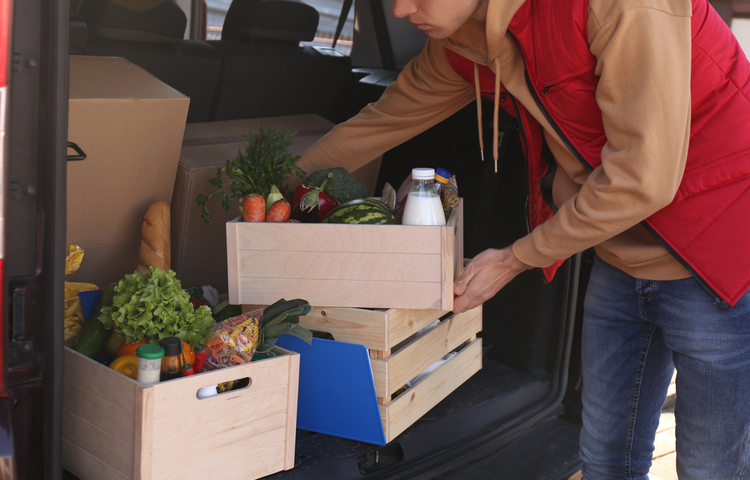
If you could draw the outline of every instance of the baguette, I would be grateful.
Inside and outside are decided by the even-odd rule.
[[[150,267],[159,268],[169,272],[171,265],[171,235],[170,208],[169,204],[163,201],[157,201],[148,208],[143,220],[141,232],[141,244],[139,254],[139,263],[137,270],[143,273],[148,273]]]

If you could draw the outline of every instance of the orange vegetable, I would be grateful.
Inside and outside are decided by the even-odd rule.
[[[287,200],[282,199],[275,202],[271,207],[266,214],[266,222],[286,222],[290,217],[291,211],[291,207]]]
[[[181,360],[184,359],[184,363],[191,365],[195,364],[195,353],[190,344],[186,343],[185,341],[181,341],[184,357],[181,357]]]
[[[243,220],[249,222],[264,222],[266,209],[265,206],[265,198],[259,194],[249,194],[244,197],[242,210],[243,214]]]
[[[124,355],[117,358],[110,364],[110,368],[114,369],[116,371],[133,379],[137,379],[138,361],[138,357],[135,355]]]
[[[137,343],[125,343],[121,344],[116,353],[115,357],[118,358],[125,355],[136,355],[136,349],[141,345],[148,344],[148,341],[144,341]]]

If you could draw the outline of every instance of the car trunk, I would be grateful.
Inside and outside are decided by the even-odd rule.
[[[501,478],[561,478],[575,466],[577,450],[576,377],[569,379],[581,285],[581,265],[587,264],[580,255],[565,262],[552,282],[546,283],[538,270],[526,271],[483,306],[483,368],[389,444],[379,446],[301,430],[297,432],[295,468],[267,477],[280,479],[439,478],[489,478],[480,472],[493,470]],[[28,459],[18,471],[31,472],[25,478],[74,478],[60,468],[62,320],[62,311],[48,306],[61,304],[65,242],[65,172],[63,152],[67,114],[67,5],[41,1],[16,5],[14,51],[19,51],[11,107],[15,106],[10,133],[14,137],[8,180],[24,185],[38,181],[42,196],[26,195],[9,204],[6,230],[15,234],[5,247],[11,295],[27,306],[16,326],[23,335],[14,340],[19,357],[9,377],[9,385],[19,401],[13,423],[21,426],[29,417],[39,420],[16,448],[27,453],[43,447],[45,461],[34,466]],[[397,188],[413,167],[427,165],[446,168],[456,176],[465,207],[465,255],[468,259],[485,249],[505,247],[527,233],[525,177],[525,160],[513,118],[500,118],[504,131],[498,173],[491,161],[481,162],[477,142],[475,108],[472,104],[445,121],[385,154],[375,192],[387,182]],[[383,78],[396,78],[393,71],[355,69],[346,84],[339,84],[334,107],[326,111],[327,118],[343,120],[380,95],[387,82],[368,82],[366,74],[375,72]],[[343,61],[336,57],[325,59],[332,75],[338,75]],[[58,59],[35,71],[32,60],[41,57]],[[23,95],[38,102],[33,110],[24,110]],[[385,15],[381,2],[361,2],[369,8],[380,8],[381,22]],[[32,341],[35,357],[22,349],[24,339]],[[206,106],[203,121],[220,111]],[[205,45],[186,45],[203,53]],[[33,415],[43,403],[44,416]],[[94,43],[108,53],[109,44]],[[31,437],[44,440],[31,446]],[[26,75],[39,75],[28,82]]]

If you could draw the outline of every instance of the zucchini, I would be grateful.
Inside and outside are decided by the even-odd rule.
[[[105,288],[89,318],[75,342],[72,348],[76,351],[91,358],[95,358],[100,354],[111,335],[112,331],[107,329],[99,319],[102,307],[107,306],[111,306],[113,303],[117,282],[114,282]]]

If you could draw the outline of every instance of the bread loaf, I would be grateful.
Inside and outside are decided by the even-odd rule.
[[[151,205],[144,216],[141,232],[142,237],[139,255],[139,264],[137,269],[142,273],[147,273],[150,267],[159,268],[169,272],[171,265],[171,235],[170,208],[169,204],[163,201],[158,201]]]

